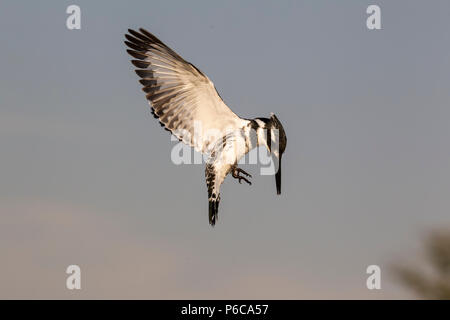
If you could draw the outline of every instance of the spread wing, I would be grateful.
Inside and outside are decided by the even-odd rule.
[[[152,34],[142,28],[138,31],[130,30],[125,36],[127,40],[125,44],[130,48],[127,52],[136,59],[131,61],[137,67],[136,72],[141,78],[140,80],[147,99],[151,105],[154,116],[159,119],[160,123],[180,140],[201,152],[207,152],[211,145],[230,128],[242,127],[243,121],[234,113],[228,107],[221,98],[209,78],[193,65],[186,61]],[[216,133],[211,135],[205,132]]]

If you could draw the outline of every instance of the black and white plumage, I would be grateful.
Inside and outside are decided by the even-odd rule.
[[[281,193],[281,158],[286,146],[286,136],[283,128],[276,116],[272,114],[270,118],[257,118],[252,120],[240,118],[224,103],[210,79],[192,64],[186,61],[152,34],[144,29],[138,31],[129,30],[125,43],[129,48],[127,51],[134,59],[130,61],[137,67],[136,72],[140,78],[146,97],[152,108],[152,112],[162,125],[180,140],[199,151],[209,156],[205,172],[208,193],[209,209],[209,223],[214,226],[217,220],[220,197],[220,187],[227,175],[231,173],[234,178],[250,183],[245,176],[251,176],[236,166],[239,159],[252,149],[260,145],[266,146],[278,160],[278,170],[276,174],[277,194]],[[278,146],[277,150],[271,147],[275,141]]]

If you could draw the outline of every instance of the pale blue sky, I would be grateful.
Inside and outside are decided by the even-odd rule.
[[[417,253],[421,232],[431,227],[449,224],[450,196],[450,87],[450,3],[446,1],[113,1],[49,1],[31,2],[6,0],[0,3],[0,41],[2,45],[0,64],[0,254],[4,262],[0,274],[0,297],[61,298],[393,298],[411,297],[388,276],[389,264]],[[283,194],[277,197],[273,177],[259,176],[258,166],[244,166],[254,176],[252,187],[227,179],[224,184],[218,225],[213,229],[208,226],[206,190],[203,165],[174,166],[170,160],[171,138],[152,117],[122,42],[127,28],[147,28],[212,79],[227,104],[240,116],[251,118],[277,113],[286,130],[288,141],[283,167]],[[83,288],[79,293],[65,290],[65,266],[78,263],[83,271]],[[366,266],[377,263],[383,271],[382,290],[373,292],[365,289]],[[368,31],[365,24],[367,5],[377,3],[382,9],[382,31]],[[70,31],[65,26],[67,5],[78,4],[82,12],[82,29]]]

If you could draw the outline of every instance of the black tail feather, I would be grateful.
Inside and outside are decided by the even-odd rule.
[[[219,203],[220,199],[210,199],[209,202],[209,221],[210,225],[214,227],[215,224],[218,219],[218,211]]]

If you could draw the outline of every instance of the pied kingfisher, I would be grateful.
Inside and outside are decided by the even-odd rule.
[[[281,159],[286,147],[286,137],[283,127],[277,117],[273,114],[268,118],[244,119],[236,115],[223,101],[210,79],[202,72],[192,64],[186,61],[152,34],[144,29],[140,28],[139,32],[129,29],[125,43],[130,49],[126,51],[135,59],[130,61],[137,69],[135,71],[139,77],[155,118],[159,119],[161,125],[179,139],[196,150],[208,156],[205,172],[209,204],[209,224],[214,226],[218,217],[218,208],[220,200],[220,187],[227,175],[231,172],[233,178],[252,184],[247,178],[252,176],[237,166],[238,161],[252,149],[260,145],[265,146],[276,160],[276,171],[275,175],[277,194],[281,194]]]

